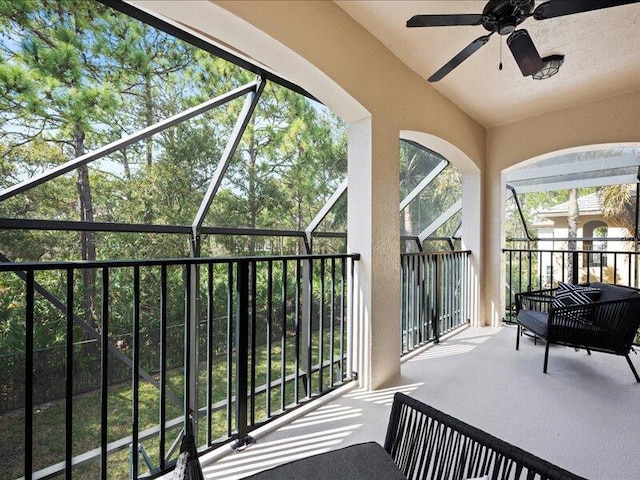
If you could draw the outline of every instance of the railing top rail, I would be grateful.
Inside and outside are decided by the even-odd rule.
[[[573,241],[600,241],[604,242],[619,241],[625,241],[632,242],[636,239],[632,237],[577,237],[573,238],[565,237],[535,237],[530,239],[522,237],[511,237],[506,239],[506,242],[550,242]]]
[[[207,258],[209,257],[163,259],[125,260],[70,261],[40,262],[0,262],[0,271],[52,270],[70,268],[75,269],[129,267],[171,266],[180,265],[199,265],[233,263],[304,260],[336,259],[349,258],[358,261],[361,255],[357,253],[345,254],[324,254],[302,255],[267,256],[233,257]]]
[[[0,217],[0,229],[13,230],[73,231],[146,233],[173,234],[192,234],[192,226],[180,225],[136,224],[128,223],[92,222],[34,219],[21,219]],[[220,227],[204,226],[200,228],[200,234],[225,235],[268,236],[297,237],[304,238],[306,232],[298,230],[274,229],[265,229],[241,227]],[[313,237],[330,237],[341,238],[346,237],[346,232],[312,232]]]
[[[460,240],[462,239],[462,237],[453,235],[455,236],[431,236],[425,239],[424,238],[424,242],[437,241]],[[415,241],[419,239],[419,235],[405,234],[400,235],[401,240]]]
[[[577,250],[559,249],[538,249],[516,248],[503,248],[502,251],[503,253],[514,252],[528,252],[551,253],[575,253],[582,254],[580,253],[599,254],[618,254],[622,255],[635,254],[640,253],[635,251],[627,250],[603,250],[581,249]]]
[[[404,253],[399,254],[401,257],[416,256],[443,256],[459,254],[465,254],[469,255],[472,253],[471,250],[454,250],[452,251],[430,251],[426,252]]]

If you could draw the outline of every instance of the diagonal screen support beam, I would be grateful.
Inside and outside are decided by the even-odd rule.
[[[242,109],[237,119],[215,171],[191,227],[191,256],[196,258],[201,256],[201,247],[200,230],[212,202],[221,184],[232,158],[251,119],[266,84],[259,76],[254,83],[254,88],[248,92]],[[187,377],[185,381],[185,430],[189,425],[189,415],[198,411],[198,369],[200,353],[198,338],[200,326],[199,316],[200,292],[200,270],[198,265],[193,264],[189,266],[188,272],[190,288],[186,291],[187,301],[191,308],[187,311],[185,321],[185,344],[191,345],[188,356],[185,360],[185,373]],[[194,432],[198,432],[198,415],[192,415],[191,419]]]
[[[506,188],[510,191],[515,202],[520,219],[526,236],[529,241],[533,241],[534,239],[530,234],[528,229],[526,220],[524,216],[522,208],[517,195],[516,189],[510,184],[505,184]]]
[[[444,159],[404,198],[400,204],[399,211],[404,210],[433,180],[448,166],[449,162]]]
[[[452,234],[449,236],[448,241],[451,251],[455,251],[455,242],[456,238],[460,236],[460,230],[462,226],[462,221],[459,221],[458,223],[452,231]]]
[[[0,202],[71,171],[79,167],[90,163],[114,152],[199,115],[242,96],[256,89],[261,82],[256,80],[180,113],[152,125],[79,157],[78,157],[48,171],[12,186],[0,192]]]
[[[419,234],[419,240],[421,244],[431,235],[447,221],[462,209],[462,199],[460,199],[456,202],[444,212],[426,228]]]
[[[255,83],[255,88],[247,96],[244,104],[219,162],[210,184],[192,224],[193,236],[197,237],[198,231],[201,226],[213,200],[220,186],[226,171],[248,124],[264,89],[266,84],[262,79],[258,78]]]
[[[305,229],[305,246],[309,255],[312,249],[312,234],[318,226],[346,191],[348,186],[348,180],[345,178],[324,205]]]

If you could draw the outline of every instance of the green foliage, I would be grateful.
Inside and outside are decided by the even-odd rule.
[[[449,164],[400,214],[401,234],[417,235],[426,228],[452,205],[461,198],[462,190],[461,175],[453,165]],[[400,193],[401,199],[405,198],[413,189],[443,161],[442,157],[429,150],[407,141],[400,141]],[[454,234],[451,230],[456,227],[449,222],[449,229],[441,229],[437,235],[450,236]]]
[[[254,80],[253,74],[99,4],[82,0],[0,2],[0,154],[1,190],[47,171],[83,153]],[[84,168],[86,181],[80,168],[0,202],[0,217],[23,219],[68,220],[191,226],[245,101],[241,98],[123,149]],[[346,175],[346,135],[344,123],[321,106],[280,86],[268,83],[205,220],[209,226],[303,230]],[[96,258],[160,258],[189,256],[188,235],[121,233],[94,233],[87,235],[69,232],[24,229],[0,231],[0,253],[15,261],[70,260],[85,259],[84,246],[94,245]],[[298,238],[205,237],[203,255],[230,255],[299,252]],[[0,279],[0,289],[8,293],[0,303],[0,350],[19,351],[24,324],[17,277],[9,273]],[[119,294],[112,300],[110,323],[113,338],[131,330],[131,272],[118,271],[111,280],[111,288]],[[76,312],[95,326],[100,326],[100,271],[75,282],[76,299],[85,298],[85,305]],[[41,300],[38,324],[38,349],[58,344],[65,328],[59,311]],[[140,294],[144,311],[157,310],[157,275],[143,282]],[[346,198],[328,217],[323,228],[345,228]],[[57,275],[39,280],[45,289],[64,299],[65,283]],[[182,298],[183,279],[180,273],[168,283],[171,295]],[[169,318],[182,322],[184,312],[178,301]],[[159,320],[157,312],[149,315],[150,326]]]
[[[611,226],[626,228],[628,236],[635,234],[636,225],[635,214],[635,204],[632,198],[634,191],[633,186],[629,185],[614,185],[603,187],[600,192],[604,217]]]

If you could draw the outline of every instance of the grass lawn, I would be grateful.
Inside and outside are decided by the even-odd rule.
[[[34,408],[33,449],[34,471],[64,461],[65,447],[65,401],[57,401]],[[96,391],[75,396],[73,404],[73,454],[77,455],[100,447],[100,392]],[[0,451],[1,479],[14,479],[23,476],[24,460],[24,411],[18,411],[0,415],[0,436],[3,440],[3,447]],[[108,441],[112,442],[131,435],[132,415],[132,388],[130,383],[109,386],[108,413]],[[139,431],[156,426],[159,420],[159,391],[152,385],[141,380],[139,391]],[[212,366],[213,403],[225,400],[227,395],[227,357],[217,357]],[[108,479],[121,480],[129,478],[130,472],[128,448],[110,454],[108,460]],[[212,415],[212,439],[223,439],[227,437],[227,410],[223,408]],[[181,368],[167,372],[167,388],[179,398],[183,398],[183,372]],[[259,346],[256,357],[256,386],[265,384],[267,366],[267,349]],[[100,456],[95,461],[73,470],[76,478],[100,478]],[[279,380],[281,369],[281,344],[275,341],[271,350],[271,381]],[[159,465],[159,434],[142,442],[153,463]],[[286,344],[285,375],[295,374],[295,348],[291,337]],[[199,405],[206,406],[206,391],[207,379],[206,364],[201,364],[199,375]],[[266,394],[255,396],[254,413],[257,422],[266,419]],[[168,399],[165,406],[167,420],[182,417],[183,407]],[[271,392],[271,414],[280,412],[280,387],[274,387]],[[285,384],[285,405],[294,403],[294,386],[291,380]],[[180,427],[167,432],[165,451],[169,451],[170,446],[180,432]],[[324,347],[323,359],[328,362],[330,333],[326,329],[323,336]],[[312,360],[314,364],[318,362],[318,335],[314,334],[312,350]],[[200,442],[206,438],[206,416],[199,421]],[[313,377],[313,390],[319,390],[318,374]],[[299,382],[300,399],[305,396],[304,386]],[[334,332],[334,343],[338,346],[340,332]],[[323,384],[328,385],[329,372],[325,370]],[[140,459],[140,474],[148,470]],[[336,366],[334,370],[334,380],[340,381]],[[301,362],[298,368],[303,369],[305,363]]]

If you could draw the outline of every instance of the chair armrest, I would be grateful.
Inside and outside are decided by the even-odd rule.
[[[557,480],[585,480],[576,475],[477,428],[401,393],[395,393],[384,447],[407,478],[424,478],[444,480],[458,480],[462,478],[474,478],[486,475],[493,479],[518,478]]]
[[[528,292],[523,292],[516,294],[515,298],[516,300],[516,313],[525,308],[532,310],[545,311],[549,311],[550,306],[555,296],[557,288],[546,289]]]

